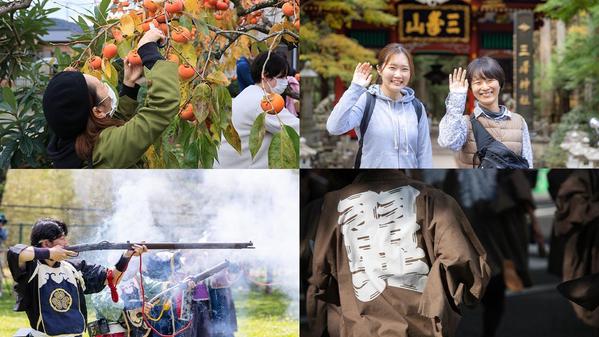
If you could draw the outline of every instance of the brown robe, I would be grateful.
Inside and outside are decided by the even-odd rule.
[[[569,176],[567,180],[563,183],[558,193],[556,203],[557,209],[556,214],[555,233],[565,239],[565,244],[563,264],[563,280],[566,281],[599,272],[599,171],[593,170],[577,170]],[[599,308],[589,311],[578,305],[572,304],[577,315],[584,323],[599,329]]]
[[[341,337],[366,336],[408,336],[413,337],[436,336],[453,336],[460,318],[460,304],[473,305],[480,300],[490,276],[490,270],[486,262],[486,254],[463,213],[453,198],[442,192],[420,182],[407,178],[401,171],[387,170],[363,171],[349,186],[326,195],[316,236],[310,283],[313,288],[307,298],[308,306],[314,301],[321,300],[336,306],[339,317],[335,325],[328,330]]]

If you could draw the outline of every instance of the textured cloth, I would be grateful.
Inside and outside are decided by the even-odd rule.
[[[271,143],[273,135],[281,130],[281,124],[279,118],[284,124],[294,128],[299,134],[299,119],[291,113],[285,108],[276,115],[265,114],[265,126],[266,130],[262,144],[255,157],[252,159],[249,147],[250,132],[253,124],[257,116],[263,112],[260,106],[260,102],[265,94],[262,88],[257,85],[250,85],[232,100],[232,122],[240,137],[241,141],[241,155],[224,139],[223,139],[218,152],[218,162],[213,166],[216,168],[268,168],[268,149]]]
[[[383,94],[379,85],[372,85],[368,91],[376,96],[376,103],[364,140],[360,168],[432,168],[432,149],[427,116],[424,106],[419,122],[412,101],[415,97],[414,90],[408,87],[402,89],[402,97],[395,101]],[[360,138],[362,136],[359,127],[365,110],[367,95],[367,89],[353,82],[335,106],[327,121],[327,131],[333,135],[340,135],[354,129]]]
[[[239,89],[240,92],[249,86],[255,84],[252,78],[251,73],[250,67],[251,68],[250,64],[247,58],[242,56],[241,58],[236,61],[236,71]]]
[[[145,68],[145,75],[148,85],[148,89],[145,104],[138,109],[138,102],[128,96],[121,96],[115,117],[127,121],[121,126],[113,126],[105,129],[101,132],[93,152],[93,168],[130,168],[138,165],[142,157],[150,146],[156,142],[178,111],[180,95],[179,88],[179,81],[176,63],[160,60],[154,64],[151,70]]]
[[[155,42],[151,42],[145,44],[138,49],[138,53],[142,61],[144,67],[150,70],[152,69],[155,63],[159,60],[163,60],[165,59],[160,53],[158,49],[158,44]]]
[[[30,280],[35,273],[37,264],[37,260],[30,261],[26,262],[24,268],[20,268],[18,263],[19,255],[27,246],[20,244],[9,248],[7,255],[7,259],[10,271],[15,283],[14,289],[17,295],[14,311],[25,311],[28,317],[31,327],[35,329],[41,329],[37,325],[40,318],[40,311],[37,274]],[[106,269],[98,265],[88,264],[83,260],[73,259],[55,263],[56,267],[60,266],[60,263],[69,263],[81,274],[83,282],[78,282],[77,286],[79,294],[79,307],[84,316],[87,321],[87,312],[85,298],[82,294],[92,294],[100,291],[105,287],[106,273]]]
[[[563,280],[567,281],[599,272],[599,172],[595,170],[575,170],[561,186],[557,195],[556,204],[557,208],[556,212],[555,233],[565,239],[563,263]],[[588,325],[599,328],[599,307],[592,311],[573,304],[574,310],[579,318]]]
[[[443,192],[406,177],[402,172],[386,170],[362,171],[352,184],[338,191],[326,194],[315,242],[312,275],[309,280],[314,292],[307,300],[310,308],[312,301],[320,300],[341,308],[335,313],[330,307],[327,314],[338,321],[329,329],[339,329],[335,333],[342,337],[369,336],[453,336],[460,317],[461,304],[472,305],[480,300],[490,275],[484,251],[466,218],[455,201]]]
[[[463,114],[466,102],[467,93],[450,93],[446,99],[446,113],[439,123],[439,130],[438,143],[441,147],[448,148],[455,152],[463,151],[468,142],[472,143],[474,139],[471,126],[470,116]],[[485,126],[492,121],[500,125],[515,118],[523,118],[519,115],[511,112],[504,106],[499,106],[502,113],[496,118],[486,115],[477,102],[475,105],[474,116]],[[513,151],[527,159],[530,168],[533,168],[533,158],[532,147],[528,128],[526,122],[522,119],[521,129],[521,151]],[[463,159],[457,162],[463,166],[472,167],[472,160]],[[495,133],[491,130],[488,130],[493,137],[501,136],[501,133]],[[495,138],[500,142],[502,139]],[[511,148],[510,144],[505,145]]]

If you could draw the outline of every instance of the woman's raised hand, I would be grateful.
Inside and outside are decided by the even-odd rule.
[[[466,93],[468,90],[468,81],[466,78],[466,70],[461,68],[453,69],[453,74],[449,73],[449,86],[450,92],[455,93]]]
[[[367,63],[358,63],[358,64],[355,69],[353,77],[352,82],[364,87],[367,87],[370,83],[372,79],[372,67],[369,63],[365,62]]]

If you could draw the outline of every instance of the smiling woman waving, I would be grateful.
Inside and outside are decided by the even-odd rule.
[[[411,54],[397,42],[388,45],[380,51],[376,69],[379,76],[379,83],[368,87],[372,79],[372,66],[367,63],[359,63],[356,67],[351,85],[334,108],[327,121],[327,131],[333,135],[339,135],[355,129],[359,137],[359,147],[355,167],[370,168],[430,168],[432,164],[432,154],[427,115],[423,105],[415,96],[414,90],[407,85],[414,76],[414,67]]]
[[[505,73],[497,61],[489,57],[482,57],[474,60],[469,64],[467,70],[455,69],[449,76],[449,84],[450,92],[446,100],[446,113],[440,122],[438,144],[442,147],[448,148],[458,153],[457,163],[460,168],[470,168],[474,167],[489,168],[533,168],[533,158],[531,142],[526,122],[522,116],[510,111],[504,106],[499,104],[499,94],[505,82]],[[469,83],[473,94],[476,100],[473,116],[463,115]],[[486,166],[480,163],[486,157],[489,162],[491,155],[496,162]]]

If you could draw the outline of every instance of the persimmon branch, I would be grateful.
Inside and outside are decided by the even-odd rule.
[[[14,1],[0,5],[0,15],[2,15],[6,13],[13,12],[20,9],[24,9],[29,7],[32,1],[33,0],[22,0],[18,1]]]

